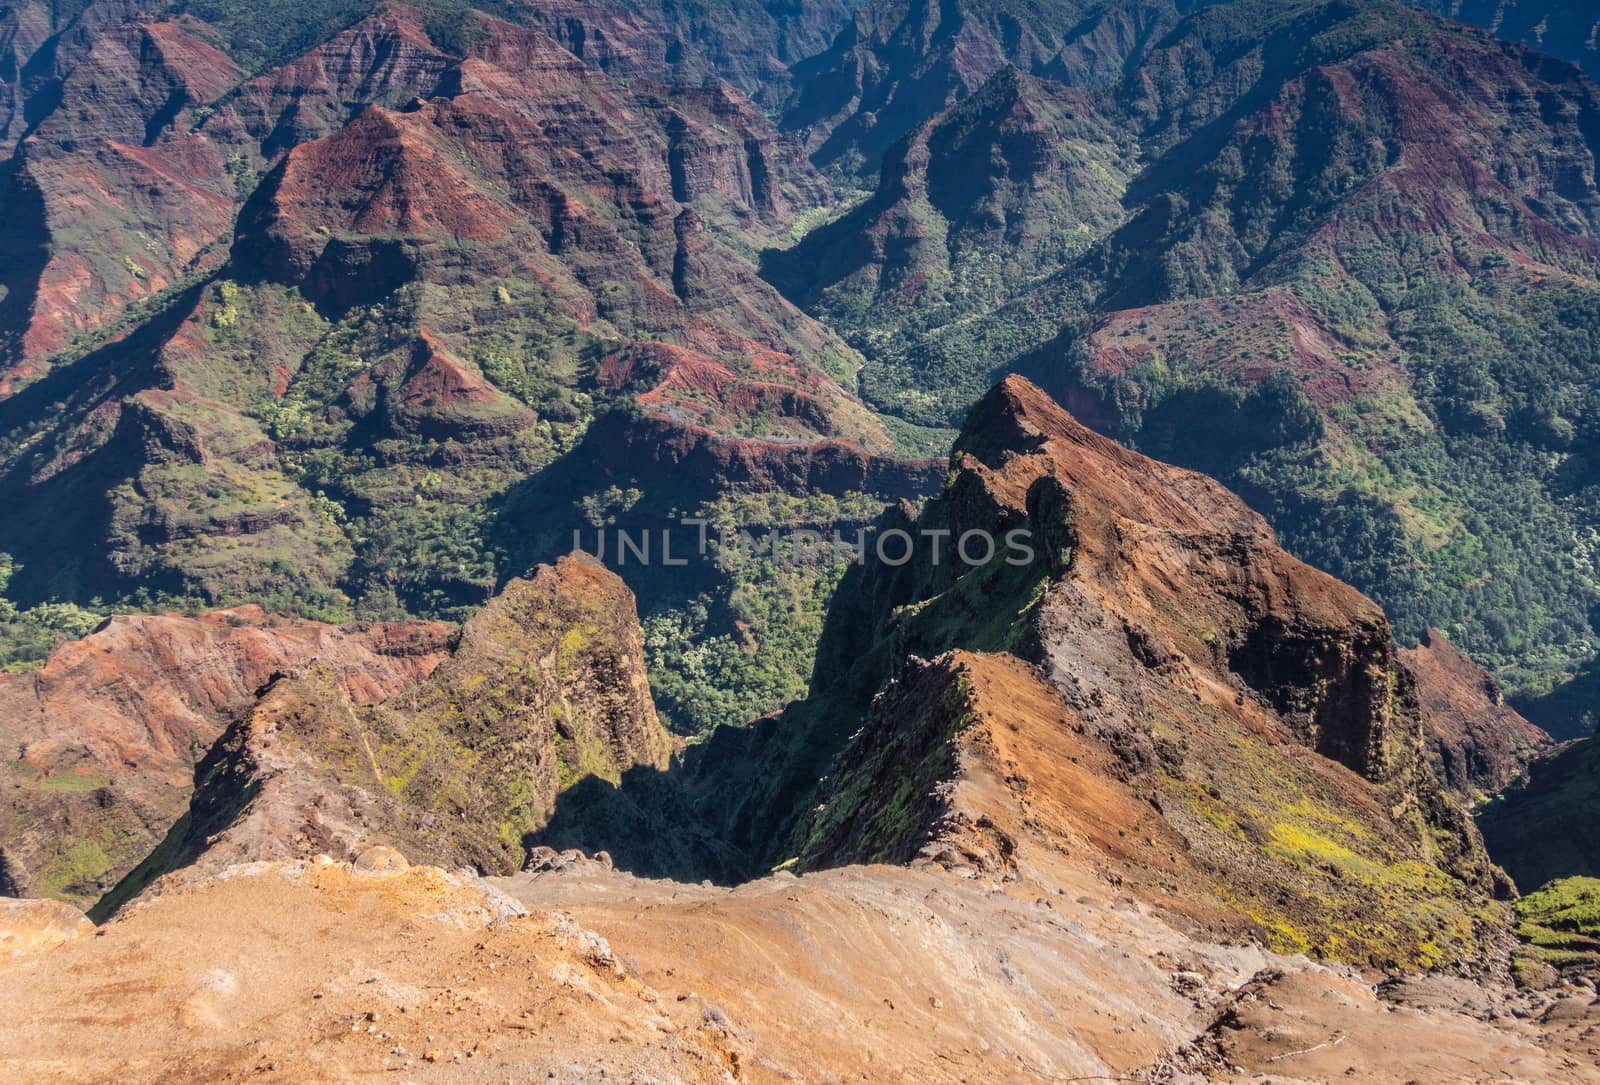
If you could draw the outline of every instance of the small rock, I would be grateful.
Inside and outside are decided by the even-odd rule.
[[[95,927],[82,912],[64,903],[52,900],[0,898],[0,955],[11,956],[51,949],[63,943],[95,932]]]
[[[382,845],[366,848],[357,858],[354,863],[355,870],[364,873],[397,873],[407,870],[410,865],[407,859],[396,849]]]
[[[1585,1019],[1589,1007],[1587,999],[1573,996],[1559,998],[1545,1011],[1541,1019],[1543,1022],[1576,1021]]]
[[[536,846],[531,849],[522,868],[524,872],[533,873],[543,873],[561,869],[566,865],[560,854],[553,849],[546,846]]]

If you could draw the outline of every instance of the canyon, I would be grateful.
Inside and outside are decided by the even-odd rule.
[[[414,0],[21,0],[0,4],[0,763],[0,1074],[23,1081],[506,1081],[1591,1081],[1600,1062],[1593,712],[1600,550],[1600,89],[1583,5],[1425,0],[773,0]],[[583,542],[671,533],[701,540],[680,564]],[[857,536],[898,545],[812,551],[806,539]]]

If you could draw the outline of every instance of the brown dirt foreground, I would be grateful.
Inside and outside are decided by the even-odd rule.
[[[732,890],[639,880],[584,861],[555,873],[488,882],[404,863],[382,848],[352,865],[329,862],[249,864],[136,905],[98,932],[0,958],[0,1080],[11,1082],[971,1082],[1152,1081],[1599,1082],[1600,1010],[1589,986],[1532,998],[1441,979],[1417,979],[1384,1001],[1356,974],[1245,947],[1196,943],[1091,876],[1046,898],[934,870],[858,866],[797,878],[780,875]]]

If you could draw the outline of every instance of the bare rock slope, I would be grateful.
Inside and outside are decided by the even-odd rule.
[[[937,871],[865,867],[765,879],[731,890],[642,881],[587,863],[560,874],[484,881],[376,853],[349,865],[324,859],[236,866],[130,909],[94,936],[0,960],[0,1010],[9,1024],[0,1047],[0,1074],[11,1080],[67,1082],[359,1081],[385,1079],[472,1083],[537,1080],[688,1083],[1060,1081],[1073,1078],[1181,1082],[1341,1081],[1463,1083],[1489,1079],[1543,1084],[1595,1082],[1596,1001],[1591,987],[1540,997],[1425,980],[1381,993],[1349,970],[1188,937],[1086,869],[1046,897],[1034,884],[989,885]]]
[[[1536,755],[1552,747],[1552,737],[1525,719],[1507,703],[1503,690],[1495,678],[1464,655],[1439,632],[1431,629],[1418,648],[1401,650],[1401,659],[1414,676],[1427,725],[1429,750],[1441,780],[1458,793],[1470,797],[1495,794],[1517,779]]]
[[[592,775],[613,780],[639,766],[665,770],[674,745],[656,717],[644,671],[642,638],[631,594],[615,575],[579,555],[512,582],[462,628],[452,655],[425,680],[369,708],[354,703],[331,674],[318,668],[276,681],[226,732],[197,767],[191,807],[158,848],[99,904],[96,914],[108,914],[164,876],[190,880],[239,862],[309,858],[321,852],[351,857],[373,843],[394,844],[417,856],[448,866],[507,873],[521,869],[528,836],[547,821],[560,791]]]
[[[83,640],[60,645],[42,668],[29,674],[0,675],[0,739],[8,753],[0,768],[0,890],[91,903],[143,858],[181,814],[191,790],[194,766],[238,714],[246,710],[272,677],[315,663],[353,704],[374,704],[425,676],[445,657],[450,627],[440,623],[382,623],[341,626],[269,616],[258,607],[247,606],[191,618],[169,615],[115,617]]]
[[[819,677],[834,673],[834,706],[811,717],[826,720],[852,702],[866,719],[812,793],[788,838],[803,867],[920,859],[1001,878],[1085,854],[1164,909],[1218,929],[1247,929],[1270,945],[1388,969],[1481,966],[1506,935],[1505,913],[1491,898],[1506,891],[1466,813],[1436,779],[1425,745],[1425,712],[1380,608],[1355,590],[1284,553],[1266,522],[1211,479],[1134,454],[1084,427],[1025,379],[1011,377],[975,408],[958,443],[945,493],[913,519],[888,520],[922,540],[910,563],[870,562],[846,581],[819,659]],[[1026,538],[1030,560],[965,563],[952,550],[962,538]]]

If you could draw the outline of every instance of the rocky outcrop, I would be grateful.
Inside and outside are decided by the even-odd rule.
[[[1564,458],[1576,449],[1564,423],[1486,385],[1432,381],[1433,368],[1451,369],[1455,318],[1411,324],[1412,304],[1388,290],[1400,252],[1425,239],[1428,274],[1456,312],[1497,309],[1496,329],[1519,323],[1561,334],[1532,313],[1572,287],[1589,307],[1596,264],[1594,87],[1572,66],[1400,6],[1169,3],[1003,6],[1018,23],[984,50],[981,34],[996,5],[899,4],[869,7],[810,82],[815,110],[789,117],[823,138],[818,154],[845,162],[883,126],[903,134],[860,160],[884,163],[876,194],[768,263],[786,294],[873,350],[861,383],[869,401],[905,419],[951,425],[1002,370],[1027,373],[1090,425],[1154,456],[1217,476],[1273,519],[1290,551],[1385,601],[1404,641],[1439,623],[1536,690],[1583,666],[1580,643],[1503,624],[1498,614],[1559,612],[1583,629],[1588,608],[1558,575],[1509,573],[1542,564],[1518,543],[1507,501],[1488,495],[1498,471],[1467,456],[1453,436],[1540,447]],[[1590,56],[1593,20],[1540,5],[1442,1],[1422,5],[1475,20],[1516,41],[1565,27],[1568,38],[1539,48]],[[1398,482],[1420,456],[1457,463],[1478,481],[1457,488],[1423,469],[1420,491]],[[1518,370],[1529,348],[1490,331],[1496,373]],[[1563,562],[1585,560],[1565,526],[1533,545]],[[1558,509],[1565,498],[1532,473],[1508,485]],[[1038,105],[1076,99],[1087,106],[1075,127]],[[1040,68],[1031,44],[1048,40],[1052,22],[1068,40]],[[1481,497],[1480,521],[1421,509],[1464,510]],[[954,68],[987,78],[971,87],[949,77]],[[1529,99],[1562,104],[1525,114],[1515,104]],[[987,69],[997,51],[1018,69]],[[1008,102],[1003,89],[1043,85]],[[1440,524],[1464,541],[1443,545]]]
[[[1432,774],[1414,680],[1398,656],[1381,610],[1362,594],[1284,553],[1261,517],[1210,479],[1146,459],[1088,430],[1026,381],[1013,376],[976,406],[959,440],[944,494],[915,517],[881,524],[918,540],[910,562],[872,561],[846,579],[819,658],[819,676],[849,704],[893,678],[841,752],[794,838],[803,864],[920,857],[998,879],[1049,866],[1060,851],[1097,855],[1118,878],[1225,927],[1247,916],[1275,943],[1382,966],[1477,961],[1499,935],[1471,924],[1497,883],[1473,824]],[[1417,900],[1455,919],[1417,926]],[[939,658],[901,669],[907,655]]]
[[[0,957],[16,957],[54,948],[62,944],[93,932],[94,926],[83,913],[60,901],[40,900],[0,899]]]
[[[433,43],[423,28],[421,11],[398,4],[382,4],[367,17],[286,64],[242,83],[204,123],[202,130],[215,138],[248,146],[253,160],[272,162],[297,145],[319,139],[348,122],[369,105],[397,108],[415,99],[431,97],[454,58]]]
[[[1107,877],[1147,885],[1159,879],[1193,894],[1198,908],[1204,882],[1179,832],[1152,815],[1149,795],[1132,786],[1115,750],[1092,736],[1077,713],[1035,667],[1009,654],[954,651],[928,662],[914,657],[876,699],[863,729],[851,741],[822,790],[799,860],[808,869],[858,862],[889,862],[936,866],[968,878],[1003,884],[1025,877],[1049,879],[1064,853],[1105,871]],[[1212,909],[1208,921],[1224,926],[1230,922],[1221,909]]]
[[[1521,775],[1530,761],[1553,744],[1551,738],[1508,705],[1499,682],[1454,647],[1440,631],[1430,630],[1416,649],[1401,649],[1400,660],[1415,678],[1430,755],[1440,780],[1466,799],[1495,794]]]
[[[936,866],[988,884],[1062,885],[1068,867],[1088,863],[1107,881],[1213,932],[1392,971],[1423,966],[1503,969],[1509,917],[1492,898],[1506,890],[1468,816],[1433,774],[1415,680],[1402,663],[1381,608],[1355,590],[1285,554],[1265,521],[1212,479],[1142,457],[1089,430],[1024,379],[1008,378],[974,409],[957,443],[942,493],[922,507],[892,507],[834,597],[807,700],[747,728],[724,728],[687,751],[664,793],[657,780],[625,780],[621,789],[574,792],[542,844],[605,849],[622,870],[736,879],[779,864],[806,870],[868,862]]]
[[[450,627],[435,623],[384,623],[342,626],[274,617],[251,605],[192,618],[169,615],[115,617],[89,637],[59,646],[35,672],[0,676],[0,739],[9,753],[0,766],[0,868],[9,891],[90,903],[142,860],[185,809],[197,760],[274,677],[315,663],[354,705],[375,703],[422,678],[443,658]]]
[[[450,656],[427,679],[371,708],[356,704],[325,669],[276,680],[215,744],[195,770],[195,792],[186,815],[146,861],[99,903],[96,914],[109,914],[167,874],[186,881],[240,862],[305,858],[324,852],[351,857],[379,842],[444,865],[507,873],[521,869],[531,834],[547,822],[560,791],[593,777],[614,781],[636,767],[665,770],[675,745],[657,721],[644,670],[642,637],[631,594],[616,576],[584,557],[572,556],[511,583],[465,624]]]
[[[409,365],[391,380],[385,405],[391,430],[398,436],[415,434],[433,440],[454,438],[460,440],[507,435],[536,425],[538,416],[448,353],[448,348],[424,329],[413,348]]]

